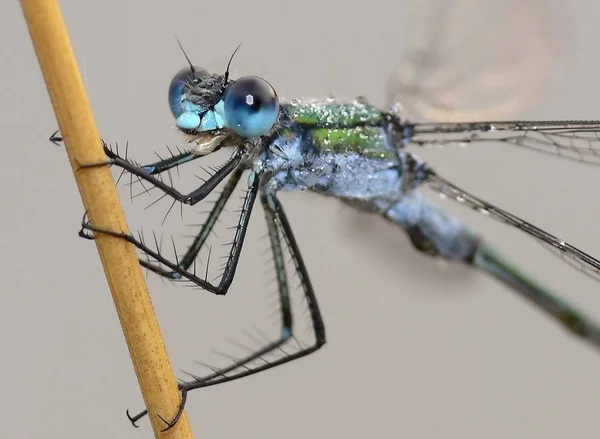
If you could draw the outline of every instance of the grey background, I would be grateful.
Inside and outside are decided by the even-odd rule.
[[[340,208],[339,203],[307,194],[284,194],[283,199],[311,273],[326,320],[329,343],[316,355],[258,376],[191,394],[187,411],[196,437],[313,437],[534,438],[595,437],[599,431],[600,357],[491,279],[455,266],[442,266],[414,252],[401,232],[381,221]],[[13,1],[0,4],[2,165],[0,344],[0,438],[98,437],[151,437],[148,421],[134,431],[124,416],[124,408],[142,409],[139,390],[94,245],[76,237],[82,208],[65,154],[45,139],[57,127],[18,3]],[[264,75],[283,96],[365,95],[383,105],[385,83],[402,50],[397,21],[404,13],[403,2],[371,1],[361,6],[316,0],[291,3],[264,0],[217,2],[196,1],[150,2],[131,1],[63,2],[63,11],[86,80],[99,128],[107,141],[131,141],[131,154],[142,162],[180,141],[166,104],[166,85],[184,62],[172,36],[179,35],[194,62],[211,70],[222,69],[234,47],[242,40],[244,45],[234,63],[234,73]],[[491,200],[596,255],[599,251],[596,169],[500,147],[423,152],[442,173]],[[199,291],[167,285],[151,275],[148,282],[174,367],[201,373],[193,359],[204,360],[211,347],[227,350],[226,341],[263,316],[265,273],[260,214],[256,214],[235,284],[226,298],[213,298]],[[563,80],[546,103],[520,116],[528,118],[600,118],[597,52],[599,3],[580,0],[564,4],[560,31],[569,37],[570,56]],[[600,318],[598,284],[569,268],[521,234],[444,203],[532,273]],[[144,202],[130,212],[131,227],[157,228],[166,208],[143,210]],[[180,222],[175,214],[168,224]]]

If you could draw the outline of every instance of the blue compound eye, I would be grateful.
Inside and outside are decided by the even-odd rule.
[[[187,67],[179,71],[173,78],[169,86],[168,97],[170,110],[175,118],[179,117],[182,112],[181,103],[183,99],[185,85],[194,82],[199,82],[203,79],[209,76],[209,73],[201,67],[194,66],[193,71],[191,67]]]
[[[271,129],[277,119],[279,111],[279,103],[277,95],[272,86],[261,78],[248,76],[241,78],[229,86],[224,95],[224,116],[230,129],[242,137],[249,138],[261,136]]]

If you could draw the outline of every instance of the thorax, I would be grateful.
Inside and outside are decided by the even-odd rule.
[[[271,184],[277,185],[279,190],[308,190],[344,199],[357,199],[364,200],[395,197],[401,190],[402,180],[401,176],[403,155],[391,142],[386,123],[385,114],[376,108],[361,102],[350,103],[307,101],[296,101],[281,106],[288,116],[288,122],[279,129],[277,137],[265,148],[254,163],[254,171],[270,176]]]

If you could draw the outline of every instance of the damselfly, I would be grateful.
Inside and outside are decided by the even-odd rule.
[[[169,158],[141,167],[106,146],[109,161],[82,167],[114,165],[151,184],[175,200],[192,206],[200,202],[227,178],[224,188],[190,248],[178,260],[171,260],[133,236],[98,228],[84,221],[82,236],[93,238],[92,232],[124,237],[157,263],[140,258],[142,266],[170,280],[188,280],[214,294],[226,294],[234,278],[249,221],[257,200],[263,208],[277,276],[282,325],[279,338],[225,368],[180,384],[183,401],[177,416],[166,422],[168,429],[178,421],[189,391],[251,375],[312,353],[325,344],[325,328],[310,278],[283,206],[277,196],[279,191],[306,190],[338,199],[355,208],[381,216],[402,228],[417,250],[436,257],[460,262],[484,271],[529,300],[571,332],[596,347],[600,347],[600,326],[542,285],[528,277],[462,223],[423,197],[420,188],[430,187],[444,197],[525,232],[592,277],[600,279],[600,261],[572,245],[446,179],[414,154],[412,149],[428,145],[495,143],[534,150],[595,165],[600,164],[600,121],[485,121],[493,114],[508,114],[537,92],[542,80],[532,85],[526,81],[552,67],[555,40],[548,34],[542,1],[498,2],[500,16],[493,13],[494,23],[481,31],[504,44],[497,46],[486,45],[484,40],[472,37],[460,50],[479,48],[470,58],[484,65],[478,78],[490,101],[476,111],[466,103],[469,97],[478,104],[485,96],[472,94],[473,76],[461,76],[459,69],[440,74],[455,61],[439,48],[452,43],[456,29],[443,29],[450,16],[480,7],[475,1],[437,2],[424,20],[430,32],[425,45],[410,51],[390,85],[390,107],[385,111],[360,98],[348,103],[334,99],[281,101],[272,86],[261,77],[247,76],[234,80],[229,77],[229,64],[224,74],[212,74],[192,64],[186,56],[189,65],[174,76],[169,88],[169,103],[178,128],[188,136],[191,148]],[[196,274],[194,263],[235,188],[242,183],[247,189],[225,270],[217,285]],[[284,246],[289,249],[309,310],[316,341],[300,350],[255,367],[246,367],[294,337],[289,285],[283,258]],[[159,174],[225,147],[235,148],[231,158],[201,186],[186,195],[158,178]],[[525,20],[530,31],[525,39],[513,30],[518,19]],[[496,64],[499,58],[510,70],[499,71]],[[480,25],[480,17],[471,10],[469,15]],[[130,418],[134,425],[146,412]],[[515,91],[525,83],[527,89]]]

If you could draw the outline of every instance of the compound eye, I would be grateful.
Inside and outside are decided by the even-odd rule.
[[[181,104],[185,97],[185,93],[184,92],[186,84],[192,84],[201,82],[204,79],[210,75],[205,69],[196,66],[192,67],[188,66],[177,73],[173,78],[169,86],[168,94],[169,106],[173,116],[177,119],[183,112]]]
[[[245,138],[251,138],[263,135],[271,129],[276,122],[279,112],[279,101],[276,92],[270,84],[261,78],[251,76],[241,78],[230,85],[224,95],[224,114],[228,127],[238,135]]]

